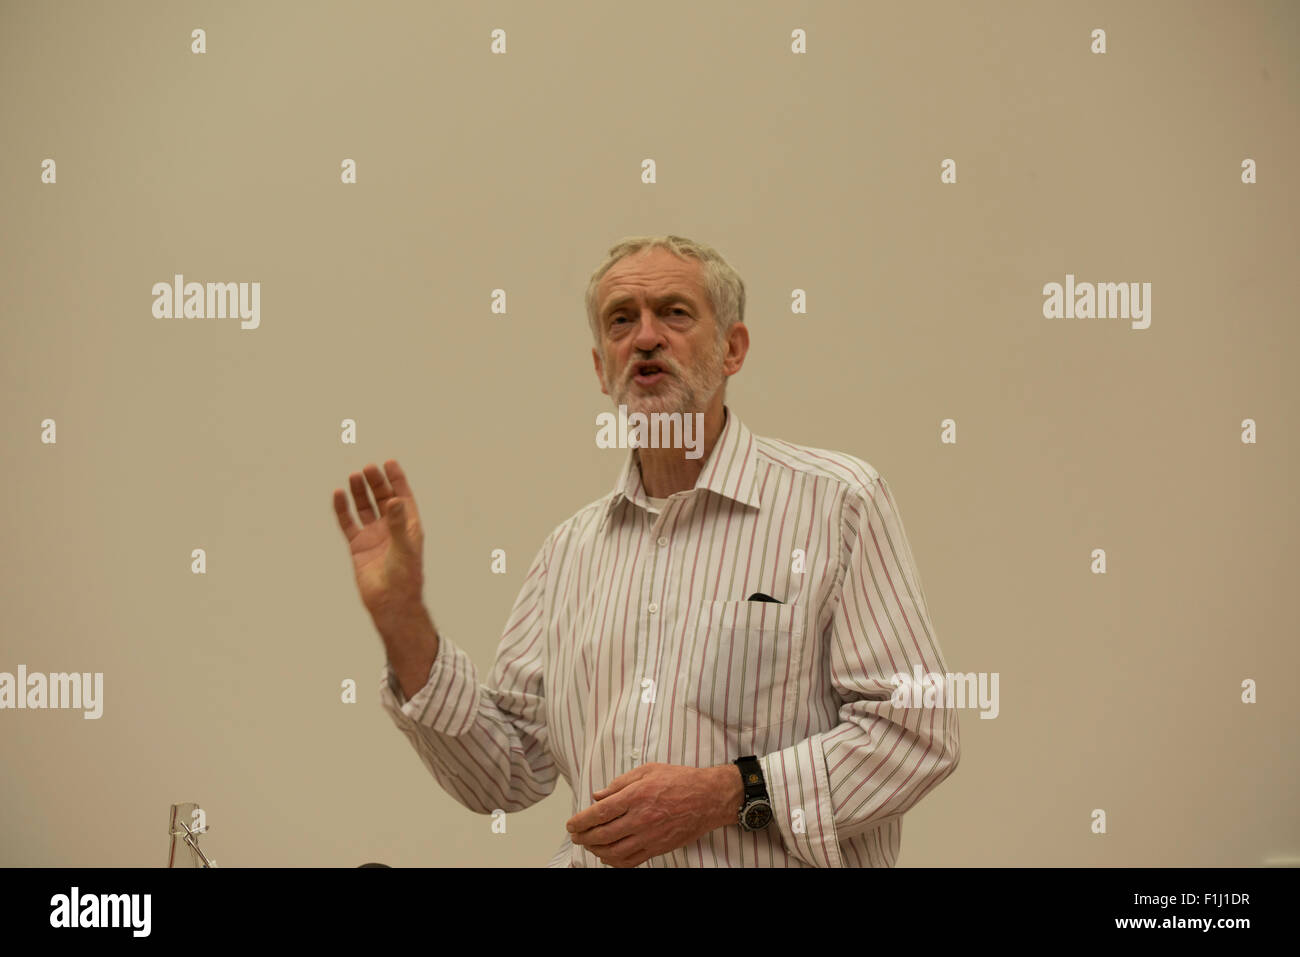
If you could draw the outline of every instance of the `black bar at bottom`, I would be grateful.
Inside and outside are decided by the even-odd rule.
[[[618,941],[695,944],[703,933],[734,945],[747,928],[763,939],[786,923],[790,933],[909,946],[1002,944],[1009,941],[1131,939],[1136,943],[1205,941],[1228,947],[1263,931],[1288,932],[1300,872],[1292,868],[1036,868],[743,871],[712,869],[689,872],[639,868],[629,875],[594,868],[582,876],[556,869],[399,869],[369,864],[347,869],[155,869],[33,868],[0,870],[0,912],[7,942],[72,937],[82,944],[158,940],[179,944],[219,945],[266,939],[267,932],[297,944],[336,944],[349,937],[379,945],[407,941],[449,945],[449,930],[482,935],[483,945],[505,944],[517,935],[563,946],[574,933],[580,947],[604,948]]]

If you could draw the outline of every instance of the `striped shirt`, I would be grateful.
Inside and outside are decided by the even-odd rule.
[[[891,676],[947,672],[898,510],[885,479],[861,458],[755,435],[727,408],[723,429],[693,488],[668,496],[661,511],[653,512],[632,450],[611,493],[586,506],[553,530],[537,553],[515,602],[486,683],[465,651],[443,633],[426,685],[407,701],[390,667],[384,666],[380,701],[442,787],[467,808],[479,813],[520,811],[549,795],[561,774],[573,790],[573,815],[591,805],[591,793],[643,762],[709,767],[757,754],[774,811],[771,825],[746,833],[735,822],[640,866],[889,867],[898,862],[902,815],[956,768],[960,754],[958,722],[954,708],[891,702]],[[566,838],[547,866],[606,866],[595,854]],[[747,600],[757,591],[778,601]]]

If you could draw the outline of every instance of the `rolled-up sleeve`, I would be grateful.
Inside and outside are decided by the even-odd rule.
[[[558,770],[548,745],[544,675],[546,648],[546,599],[548,538],[533,560],[499,642],[495,666],[487,683],[480,683],[480,675],[468,654],[440,631],[438,652],[425,684],[407,701],[390,665],[384,664],[379,693],[382,706],[413,746],[425,766],[444,789],[469,810],[485,814],[518,811],[535,804],[554,790]]]
[[[829,647],[831,681],[841,702],[837,726],[760,757],[777,827],[788,851],[810,866],[845,867],[840,843],[906,812],[956,769],[960,755],[957,712],[939,695],[935,701],[903,701],[906,707],[894,704],[895,675],[913,676],[918,665],[922,674],[947,674],[900,514],[885,479],[876,473],[868,488],[849,489],[841,507],[842,548]]]

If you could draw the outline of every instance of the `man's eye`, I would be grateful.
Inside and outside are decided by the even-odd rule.
[[[624,320],[628,318],[626,315],[620,313],[612,316],[610,320],[611,324]],[[683,307],[674,307],[670,312],[681,313],[685,315],[689,315],[689,312]]]

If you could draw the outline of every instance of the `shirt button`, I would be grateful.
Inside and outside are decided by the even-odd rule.
[[[638,748],[633,748],[629,753],[629,757],[634,760],[638,760],[641,755],[641,750]]]
[[[668,541],[666,537],[658,537],[658,545],[662,547],[667,545]]]
[[[647,609],[648,613],[653,614],[657,613],[658,608],[657,603],[652,602],[648,604]]]

